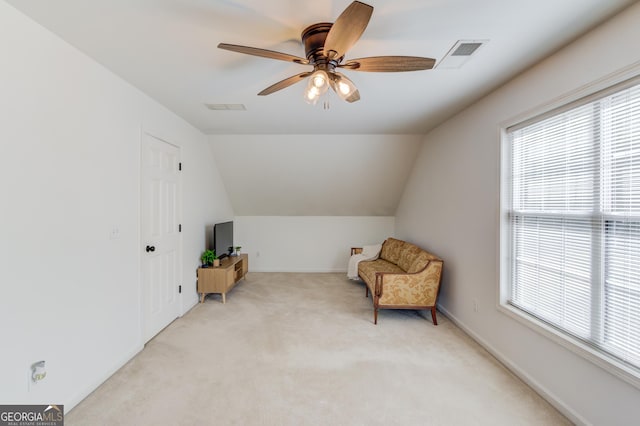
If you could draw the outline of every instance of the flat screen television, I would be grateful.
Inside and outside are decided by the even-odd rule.
[[[233,251],[233,220],[228,222],[220,223],[214,225],[214,249],[216,253],[217,257],[221,259],[230,255]]]

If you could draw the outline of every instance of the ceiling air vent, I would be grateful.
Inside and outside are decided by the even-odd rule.
[[[457,48],[451,54],[451,56],[471,56],[483,43],[476,42],[472,43],[468,42],[464,42],[459,44]]]
[[[219,111],[245,111],[246,109],[245,105],[241,104],[208,104],[208,103],[204,105],[210,110]]]
[[[463,64],[467,62],[473,54],[474,55],[479,49],[479,48],[488,42],[488,40],[459,40],[454,45],[440,62],[438,62],[437,68],[450,69],[461,68]]]

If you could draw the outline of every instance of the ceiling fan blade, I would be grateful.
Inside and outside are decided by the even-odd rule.
[[[369,57],[350,60],[343,64],[338,65],[338,67],[355,71],[374,72],[399,72],[425,70],[432,69],[435,64],[435,59],[409,56],[381,56],[377,57]]]
[[[297,63],[305,65],[310,63],[307,59],[284,53],[252,47],[224,43],[220,43],[217,47],[222,49],[245,54],[284,61]]]
[[[337,59],[343,56],[360,38],[367,26],[373,12],[373,7],[355,0],[342,12],[333,25],[327,35],[324,45],[324,55],[331,59]]]
[[[285,79],[274,84],[265,89],[257,94],[260,96],[265,96],[273,93],[283,89],[301,81],[305,78],[312,74],[312,72],[304,72]]]

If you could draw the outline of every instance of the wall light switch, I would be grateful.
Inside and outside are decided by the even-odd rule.
[[[112,228],[109,235],[109,239],[113,240],[119,238],[119,228],[115,227],[113,228]]]

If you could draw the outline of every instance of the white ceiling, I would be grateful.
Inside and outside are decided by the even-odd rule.
[[[332,96],[329,109],[305,104],[302,95],[304,82],[265,97],[256,94],[276,82],[310,68],[301,65],[229,52],[215,47],[221,42],[251,46],[305,56],[299,33],[310,24],[335,20],[352,0],[6,0],[10,4],[114,72],[210,136],[211,147],[236,215],[277,216],[393,216],[422,141],[422,134],[630,4],[635,0],[364,0],[375,7],[371,21],[359,42],[347,54],[345,59],[380,55],[405,55],[431,57],[439,62],[458,40],[489,40],[462,68],[400,73],[373,73],[344,71],[360,89],[361,101],[349,105]],[[205,103],[244,104],[247,111],[210,111]]]
[[[370,73],[345,71],[359,88],[362,100],[353,104],[347,104],[332,96],[329,110],[308,105],[302,100],[303,82],[266,97],[257,97],[257,93],[271,84],[309,68],[300,65],[234,53],[215,48],[221,42],[253,46],[304,56],[299,33],[308,25],[323,21],[334,21],[351,0],[114,0],[106,1],[68,0],[7,0],[14,6],[158,101],[205,133],[212,134],[422,134],[447,117],[466,106],[634,1],[622,0],[364,0],[375,7],[370,24],[360,40],[348,54],[347,58],[383,55],[408,55],[432,57],[439,61],[458,39],[485,39],[490,41],[460,69],[443,69],[406,73]],[[204,103],[245,104],[247,111],[212,111],[205,108]]]

